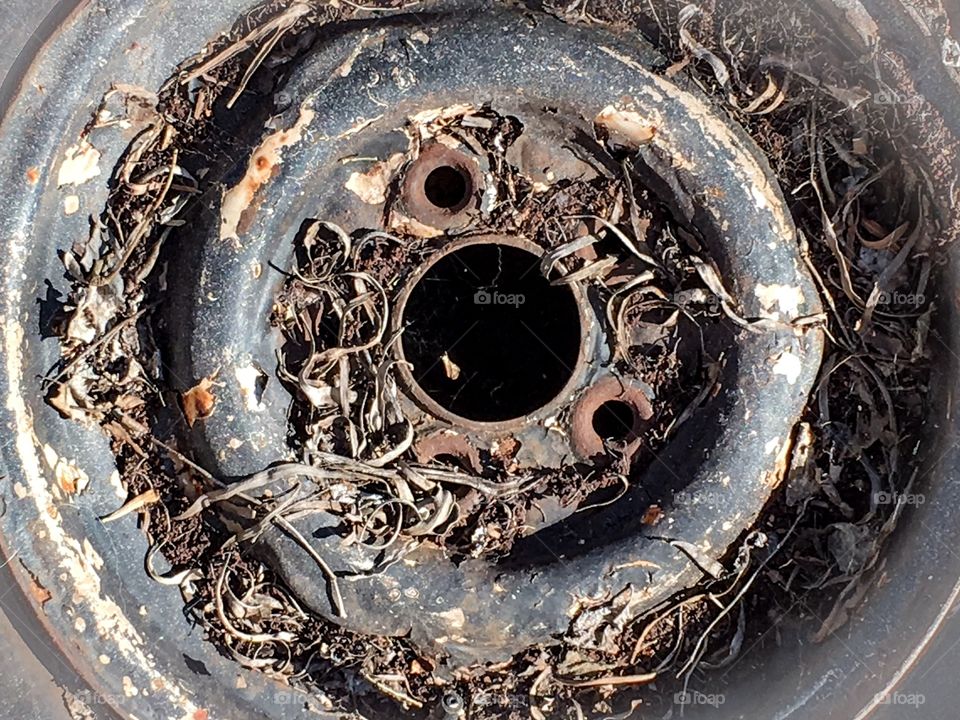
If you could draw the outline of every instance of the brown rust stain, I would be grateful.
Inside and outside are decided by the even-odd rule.
[[[282,160],[283,150],[299,143],[303,138],[305,129],[312,121],[315,116],[315,111],[308,107],[302,107],[296,123],[290,128],[276,132],[265,138],[251,156],[246,173],[239,183],[224,193],[221,205],[221,218],[220,239],[239,242],[239,235],[250,227],[259,205],[255,203],[259,190],[278,173]]]

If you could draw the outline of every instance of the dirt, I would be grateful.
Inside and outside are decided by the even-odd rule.
[[[452,679],[403,639],[371,638],[346,632],[320,617],[304,615],[273,572],[231,540],[232,534],[216,509],[175,520],[217,483],[176,450],[179,392],[165,384],[154,356],[166,333],[151,310],[163,297],[163,284],[151,269],[172,262],[176,244],[170,241],[154,256],[162,232],[154,225],[118,264],[91,240],[76,245],[80,273],[71,300],[75,313],[90,310],[89,293],[113,271],[124,290],[145,289],[142,305],[121,292],[108,323],[118,330],[90,345],[64,334],[65,361],[51,395],[62,414],[99,421],[111,435],[120,473],[131,498],[156,489],[161,502],[143,507],[148,536],[174,572],[191,571],[182,589],[192,614],[221,649],[242,664],[322,694],[339,710],[370,706],[389,715],[399,703],[412,715],[427,716],[448,691],[460,693],[474,718],[574,717],[623,711],[639,703],[653,712],[668,710],[672,693],[697,672],[732,666],[771,626],[809,603],[821,619],[811,635],[819,640],[842,627],[878,574],[880,551],[896,523],[898,505],[877,500],[909,490],[916,470],[910,449],[920,441],[930,355],[931,268],[935,251],[918,230],[933,222],[924,184],[887,110],[870,103],[851,109],[844,89],[850,67],[832,68],[822,39],[787,32],[791,19],[741,7],[735,19],[743,32],[733,53],[711,2],[685,28],[734,75],[727,87],[719,86],[715,62],[692,60],[677,28],[681,5],[660,4],[658,13],[602,0],[562,9],[569,21],[601,20],[638,25],[667,56],[666,73],[685,73],[746,127],[779,177],[828,302],[830,345],[819,388],[804,417],[811,447],[805,457],[795,451],[787,488],[724,564],[725,573],[652,614],[634,620],[614,644],[591,644],[575,630],[559,644],[532,649],[499,666],[459,668]],[[620,314],[618,369],[641,379],[666,399],[631,470],[638,476],[669,439],[671,423],[709,383],[732,330],[690,261],[690,246],[666,209],[642,189],[631,191],[624,176],[559,183],[539,193],[502,156],[521,130],[511,120],[488,110],[491,129],[459,128],[498,159],[496,181],[512,202],[484,230],[528,237],[546,252],[600,227],[588,220],[556,232],[557,216],[592,215],[611,220],[663,263],[660,287],[682,306],[633,295]],[[311,356],[336,347],[365,345],[376,328],[376,304],[363,297],[341,326],[325,325],[324,300],[309,286],[339,242],[335,232],[301,236],[297,250],[300,279],[290,279],[278,299],[272,322],[284,333],[283,361],[292,398],[291,441],[295,453],[313,449],[350,454],[350,421],[366,429],[372,449],[395,447],[403,440],[401,420],[372,426],[296,380]],[[257,105],[224,107],[255,51],[249,48],[204,74],[202,95],[191,99],[175,77],[160,93],[159,127],[172,127],[171,140],[160,137],[134,162],[138,178],[177,162],[206,184],[217,180],[216,159],[255,145],[249,130],[270,113],[262,107],[241,126],[237,117]],[[540,473],[528,492],[491,505],[469,490],[457,494],[458,514],[445,519],[436,538],[454,557],[506,555],[539,505],[552,498],[569,507],[615,498],[618,456],[613,452],[590,463]],[[440,250],[435,240],[400,234],[401,242],[377,241],[337,267],[336,290],[346,298],[356,290],[343,273],[361,273],[393,303],[411,269]],[[121,177],[102,221],[129,239],[153,212],[162,182],[137,195]],[[562,272],[577,272],[611,256],[618,271],[592,281],[594,302],[604,308],[621,279],[637,274],[621,247],[606,241],[562,261]],[[507,437],[494,453],[481,454],[480,478],[497,484],[517,480],[515,439]],[[767,115],[742,112],[728,98],[760,93],[769,79],[787,88],[786,100]],[[277,5],[241,22],[233,35],[183,66],[194,68],[274,15]],[[216,408],[210,384],[188,404],[197,423]],[[387,540],[398,516],[385,512],[359,529]],[[224,623],[222,598],[242,598],[257,611]],[[312,32],[349,11],[326,9],[323,16],[292,26],[291,34]],[[284,71],[282,62],[274,72],[255,76],[252,93],[264,98]],[[655,672],[659,678],[616,693],[613,680]],[[357,389],[370,380],[371,368],[356,364],[349,375]],[[65,400],[64,387],[79,375],[86,386]],[[287,637],[294,639],[251,644],[249,634]],[[382,342],[372,352],[378,362],[393,357]],[[835,217],[836,243],[831,242],[823,217]],[[476,529],[487,528],[490,539],[477,549]],[[345,232],[358,242],[369,229],[351,228]],[[808,81],[812,76],[835,78],[836,86]],[[586,678],[598,687],[573,687]],[[440,455],[436,468],[451,469]]]

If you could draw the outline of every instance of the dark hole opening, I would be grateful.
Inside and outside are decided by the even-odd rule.
[[[401,341],[405,357],[413,366],[413,375],[423,392],[449,411],[471,420],[487,422],[508,420],[531,413],[554,399],[569,381],[578,358],[581,334],[579,315],[575,298],[569,287],[553,286],[538,272],[539,256],[512,246],[491,243],[471,245],[444,256],[433,265],[411,291],[403,315],[405,329]]]
[[[623,440],[630,434],[633,428],[635,417],[633,407],[628,403],[617,400],[611,400],[600,405],[594,413],[592,423],[594,429],[600,437],[606,440]]]
[[[468,177],[456,167],[445,165],[436,168],[429,173],[424,183],[424,192],[428,201],[438,208],[449,210],[457,210],[464,206],[469,198],[470,190]]]

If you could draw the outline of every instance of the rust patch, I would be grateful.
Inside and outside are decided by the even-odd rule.
[[[213,377],[205,377],[196,385],[189,390],[182,394],[181,398],[184,415],[189,426],[193,427],[197,420],[206,419],[213,414],[216,404],[216,396],[210,391],[214,386],[215,373]]]
[[[29,578],[28,588],[32,599],[41,609],[52,599],[52,594],[39,580],[35,574],[21,561],[20,563]]]
[[[442,455],[449,455],[462,461],[468,465],[470,469],[479,474],[482,470],[482,464],[477,450],[464,436],[448,431],[442,431],[423,439],[414,446],[414,451],[419,462],[426,463]]]
[[[303,107],[295,124],[289,129],[279,131],[264,139],[251,156],[246,173],[238,184],[224,193],[221,205],[221,217],[220,240],[238,242],[242,224],[246,230],[252,222],[252,216],[244,217],[246,211],[252,207],[255,215],[256,209],[254,202],[258,192],[276,173],[282,161],[282,153],[285,148],[298,144],[303,138],[305,128],[310,124],[315,116],[315,111],[307,107]]]
[[[571,422],[571,438],[574,450],[579,456],[586,459],[604,454],[604,441],[594,428],[594,415],[606,402],[619,401],[629,405],[633,412],[633,422],[624,440],[627,446],[624,452],[624,457],[630,457],[639,448],[641,441],[640,435],[644,422],[652,417],[653,411],[649,401],[646,396],[640,389],[628,386],[615,377],[607,377],[585,391],[577,401],[574,407]]]

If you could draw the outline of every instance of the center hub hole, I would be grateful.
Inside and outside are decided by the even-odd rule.
[[[628,403],[618,400],[610,400],[599,406],[593,415],[592,424],[599,437],[605,440],[623,440],[632,432],[635,421],[635,413],[633,407]]]
[[[429,173],[424,183],[424,193],[428,201],[436,207],[446,210],[458,210],[465,206],[471,193],[470,182],[468,176],[456,167],[449,165],[443,165],[436,168]]]
[[[579,356],[581,329],[576,297],[567,286],[551,286],[538,270],[539,256],[511,245],[487,243],[466,246],[446,255],[433,264],[411,290],[402,317],[405,329],[401,339],[404,356],[413,366],[413,376],[422,391],[447,411],[473,421],[492,422],[509,420],[534,412],[558,396],[570,379]]]

